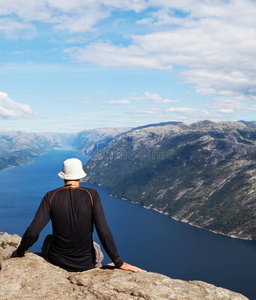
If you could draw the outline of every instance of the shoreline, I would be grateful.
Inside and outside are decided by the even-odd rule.
[[[247,238],[243,238],[233,235],[224,234],[224,233],[208,229],[192,223],[186,220],[181,220],[177,218],[171,216],[170,214],[157,209],[158,208],[143,206],[142,204],[143,208],[144,208],[148,209],[153,210],[161,214],[167,215],[168,216],[175,221],[181,222],[200,229],[206,230],[212,233],[221,235],[227,237],[241,240],[248,241],[256,241],[256,240]],[[128,200],[131,202],[133,201]],[[140,204],[139,202],[138,204]]]
[[[181,220],[177,218],[173,217],[168,213],[161,211],[156,208],[151,207],[147,207],[142,205],[144,209],[145,208],[148,209],[153,210],[161,214],[167,215],[168,216],[175,221],[181,222],[200,229],[206,230],[212,233],[221,235],[227,237],[241,240],[248,241],[256,241],[256,240],[247,238],[243,238],[233,235],[224,234],[224,233],[208,229],[192,223],[186,220]],[[129,201],[131,202],[130,199]],[[139,202],[138,204],[140,204]]]
[[[26,165],[33,163],[34,163],[34,159],[38,157],[42,156],[50,152],[51,151],[62,151],[69,150],[73,147],[66,147],[68,148],[62,147],[64,148],[56,148],[45,151],[43,153],[31,156],[31,160],[27,161],[28,162],[21,163],[17,165],[9,165],[5,167],[2,169],[0,169],[0,172],[11,168],[14,168]],[[73,150],[76,150],[75,146]]]
[[[128,201],[133,204],[140,205],[144,208],[149,210],[153,210],[161,214],[169,216],[172,220],[184,223],[197,228],[205,230],[212,233],[221,235],[227,237],[235,239],[237,239],[245,241],[256,241],[256,240],[247,238],[242,238],[235,235],[231,235],[225,234],[224,233],[208,229],[192,223],[188,221],[177,219],[179,218],[172,217],[169,213],[165,212],[162,211],[154,207],[153,206],[152,204],[148,206],[145,206],[143,205],[139,202],[133,201],[129,199],[115,195],[111,194],[108,187],[103,185],[100,185],[94,182],[85,181],[81,181],[85,183],[87,182],[93,184],[95,184],[99,186],[103,186],[108,189],[110,197],[111,196],[117,198],[124,201]]]
[[[32,160],[27,162],[16,165],[7,165],[9,166],[2,168],[4,169],[0,169],[0,173],[2,171],[4,171],[8,169],[19,167],[30,164],[34,162],[34,159],[32,159]],[[34,157],[36,157],[35,155]]]

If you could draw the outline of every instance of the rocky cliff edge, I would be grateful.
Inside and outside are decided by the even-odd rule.
[[[1,288],[0,291],[0,299],[4,300],[9,299],[83,299],[91,300],[98,299],[118,299],[122,300],[131,299],[135,300],[140,299],[163,299],[196,300],[205,299],[211,300],[223,299],[236,300],[249,299],[242,295],[213,285],[198,281],[189,281],[175,280],[160,274],[149,272],[135,273],[123,271],[115,268],[111,265],[107,265],[102,267],[83,272],[68,272],[56,266],[49,264],[39,255],[32,253],[28,253],[23,258],[7,259],[3,260],[0,275]],[[9,235],[0,233],[0,245],[5,246],[5,250],[10,246],[15,247]],[[8,257],[6,250],[2,258]],[[3,255],[3,247],[0,247],[0,251]],[[13,239],[17,240],[16,234]]]

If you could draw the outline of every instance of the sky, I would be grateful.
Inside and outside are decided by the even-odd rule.
[[[189,124],[202,120],[223,121],[256,121],[256,0],[74,0],[0,0],[0,130],[14,130],[44,132],[75,132],[98,128],[121,127],[134,127],[158,122],[177,121]]]

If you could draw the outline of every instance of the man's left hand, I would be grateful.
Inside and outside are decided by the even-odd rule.
[[[14,250],[10,257],[11,258],[13,258],[20,257],[17,252],[17,250]]]

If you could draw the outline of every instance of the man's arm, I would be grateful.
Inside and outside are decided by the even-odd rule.
[[[36,242],[38,238],[40,233],[49,221],[50,219],[50,208],[48,200],[47,195],[46,195],[41,202],[41,203],[38,209],[32,222],[24,234],[20,244],[18,248],[12,253],[11,258],[18,257],[22,257],[24,254],[28,249],[30,247]]]
[[[96,192],[93,198],[93,219],[98,235],[103,246],[108,255],[114,263],[116,267],[121,268],[119,269],[127,270],[135,272],[139,272],[143,271],[141,269],[126,263],[122,261],[117,251],[115,243],[111,232],[106,221],[104,212],[99,194]]]

